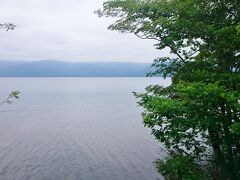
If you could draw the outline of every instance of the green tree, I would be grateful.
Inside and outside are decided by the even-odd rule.
[[[152,65],[157,70],[148,74],[149,76],[162,75],[165,77],[171,76],[172,80],[172,85],[168,87],[163,87],[156,85],[147,87],[145,93],[134,93],[139,100],[139,105],[143,106],[145,110],[143,113],[144,124],[151,129],[155,137],[164,144],[170,153],[171,157],[163,161],[157,162],[157,168],[163,175],[174,178],[181,179],[196,179],[192,175],[191,168],[182,169],[184,164],[194,168],[197,163],[201,169],[202,165],[209,161],[211,165],[215,167],[215,171],[208,172],[212,178],[227,179],[238,179],[240,176],[240,32],[239,24],[240,22],[240,0],[223,0],[219,1],[213,0],[109,0],[103,4],[103,9],[95,12],[100,16],[113,17],[118,18],[113,24],[109,26],[109,30],[117,30],[121,32],[133,33],[137,36],[143,39],[151,39],[156,40],[155,47],[160,50],[168,47],[175,56],[174,58],[166,57],[157,58]],[[179,155],[185,160],[180,161]],[[176,168],[180,173],[175,173]]]

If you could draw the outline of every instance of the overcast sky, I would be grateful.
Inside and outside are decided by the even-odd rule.
[[[153,48],[154,41],[148,40],[143,40],[139,39],[133,35],[120,33],[107,30],[108,26],[114,19],[99,18],[93,11],[102,7],[103,0],[1,0],[0,13],[0,22],[14,22],[18,27],[13,31],[6,32],[2,30],[0,32],[0,60],[53,60],[76,61],[84,62],[95,61],[113,61],[148,62],[152,62],[154,58],[168,54],[167,51],[159,52]]]

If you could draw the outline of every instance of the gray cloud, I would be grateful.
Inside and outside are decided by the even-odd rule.
[[[103,0],[16,0],[1,0],[0,13],[0,18],[1,22],[14,22],[17,26],[16,31],[10,32],[0,31],[0,60],[55,60],[78,61],[121,61],[144,62],[150,62],[157,57],[169,54],[167,50],[159,52],[153,48],[154,41],[137,39],[134,35],[128,34],[121,34],[117,32],[108,31],[107,27],[114,19],[98,18],[92,11],[102,7]]]

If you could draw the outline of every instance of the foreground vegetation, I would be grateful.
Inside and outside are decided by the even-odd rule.
[[[168,47],[175,57],[161,57],[155,60],[153,66],[157,70],[148,74],[151,76],[160,75],[172,77],[172,85],[168,87],[152,86],[147,87],[145,93],[135,93],[140,105],[146,109],[143,113],[144,124],[151,129],[154,136],[167,147],[169,155],[167,159],[157,161],[156,166],[159,172],[169,179],[238,179],[240,175],[240,56],[240,0],[223,0],[219,1],[213,0],[109,0],[103,4],[103,9],[97,11],[99,16],[109,16],[117,18],[116,22],[109,26],[109,30],[117,30],[121,32],[133,33],[140,38],[156,40],[155,47],[160,50]]]
[[[13,99],[18,99],[19,97],[20,92],[18,91],[11,91],[13,92],[9,93],[8,97],[2,101],[0,101],[0,106],[4,104],[9,104],[13,103]]]
[[[11,92],[10,92],[7,98],[2,101],[0,101],[0,106],[7,103],[8,104],[10,104],[14,101],[11,101],[15,98],[16,99],[20,98],[19,97],[20,92],[18,91],[13,91]],[[0,23],[0,29],[3,29],[7,31],[12,30],[14,30],[16,27],[16,25],[12,23]]]

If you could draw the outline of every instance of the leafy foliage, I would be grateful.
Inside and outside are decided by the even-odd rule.
[[[170,152],[179,156],[173,156],[159,166],[158,170],[166,176],[176,176],[176,172],[171,170],[175,165],[183,172],[180,174],[189,174],[189,169],[182,166],[179,162],[188,162],[188,156],[195,165],[210,160],[214,162],[219,179],[237,179],[240,175],[240,84],[240,0],[223,0],[219,1],[211,0],[109,0],[103,4],[103,10],[96,11],[99,16],[111,16],[117,18],[116,22],[109,26],[109,30],[116,30],[126,33],[133,33],[137,36],[143,39],[152,39],[156,40],[155,47],[160,50],[168,47],[174,55],[174,58],[166,57],[162,57],[155,60],[153,65],[157,70],[148,74],[150,76],[160,75],[172,77],[172,85],[168,87],[161,87],[157,85],[147,87],[145,93],[134,93],[139,100],[139,105],[143,106],[145,110],[142,115],[144,120],[144,124],[151,129],[154,136],[167,147]],[[182,176],[178,176],[179,179],[186,179]],[[193,177],[187,179],[197,179]]]
[[[11,91],[13,92],[9,93],[8,97],[0,103],[0,105],[5,104],[5,103],[9,104],[13,103],[13,99],[18,99],[19,97],[20,92],[18,91]]]
[[[18,91],[12,91],[6,99],[0,103],[0,105],[4,104],[5,103],[11,104],[12,103],[12,99],[14,98],[18,99],[19,97],[20,92]],[[0,23],[0,29],[5,29],[6,31],[13,30],[16,28],[16,25],[12,23]]]
[[[206,179],[208,178],[206,174],[203,169],[199,168],[199,167],[190,156],[182,156],[178,154],[176,156],[176,154],[167,158],[167,160],[163,161],[160,160],[156,162],[156,169],[166,177],[166,179],[179,179],[190,180],[188,179],[201,180]]]
[[[0,23],[0,29],[5,29],[6,31],[13,30],[16,28],[16,25],[12,23]]]
[[[239,135],[240,135],[240,123],[238,122],[239,123],[235,123],[232,125],[232,129],[231,129],[233,133],[235,133]]]

